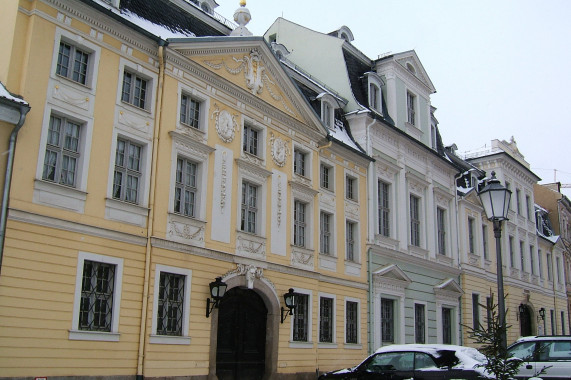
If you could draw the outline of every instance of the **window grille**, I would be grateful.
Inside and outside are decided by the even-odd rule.
[[[309,316],[308,311],[308,302],[309,296],[306,294],[296,294],[296,307],[294,308],[293,323],[293,341],[297,341],[308,342],[308,320]]]
[[[444,307],[442,309],[442,322],[443,340],[443,344],[452,344],[452,309]]]
[[[358,303],[353,301],[346,301],[346,343],[358,344],[358,334],[357,330],[358,324]]]
[[[421,344],[425,344],[425,305],[421,304],[415,304],[415,343]]]
[[[395,343],[394,335],[394,300],[390,299],[381,299],[381,327],[382,343]]]
[[[320,342],[333,343],[333,298],[321,297],[320,300],[320,317],[319,340]]]
[[[184,294],[185,276],[162,272],[160,275],[157,317],[157,335],[182,336],[182,329],[184,309]]]
[[[83,268],[82,287],[79,322],[79,330],[111,332],[112,319],[113,315],[113,301],[115,285],[115,265],[85,260]]]

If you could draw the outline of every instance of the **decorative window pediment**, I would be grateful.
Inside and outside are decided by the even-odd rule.
[[[459,297],[464,293],[462,289],[458,283],[454,279],[450,278],[434,286],[434,292],[437,297],[449,297],[457,299]]]
[[[387,280],[397,281],[401,283],[403,287],[406,287],[413,282],[399,266],[395,264],[391,264],[380,269],[374,272],[372,276],[380,281]]]

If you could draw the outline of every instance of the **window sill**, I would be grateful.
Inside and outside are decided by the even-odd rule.
[[[37,179],[34,182],[34,193],[33,198],[35,203],[53,206],[80,213],[84,213],[84,208],[87,195],[87,192],[74,188],[43,180]]]
[[[355,276],[360,276],[361,274],[361,263],[345,260],[345,274]]]
[[[326,270],[335,271],[337,270],[337,257],[329,254],[325,254],[321,253],[319,255],[319,267]]]
[[[346,349],[361,350],[363,348],[362,345],[363,344],[353,343],[344,343],[344,348]]]
[[[118,221],[127,223],[143,227],[146,225],[146,220],[149,209],[145,207],[138,205],[110,198],[106,198],[106,204],[105,215],[106,219]]]
[[[289,343],[289,347],[291,348],[308,349],[312,349],[313,347],[313,342],[309,341],[310,342],[291,341]]]
[[[150,335],[149,342],[151,344],[159,344],[182,345],[190,345],[191,341],[191,337],[187,336],[177,336],[157,335]]]
[[[100,341],[117,342],[119,341],[120,335],[119,333],[111,332],[86,331],[77,330],[69,330],[69,339],[72,340]]]
[[[337,343],[321,342],[319,343],[318,344],[318,348],[323,349],[334,349],[338,348],[338,344]]]

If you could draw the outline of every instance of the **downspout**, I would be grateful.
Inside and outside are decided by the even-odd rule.
[[[456,239],[457,265],[460,270],[459,279],[460,288],[464,289],[463,284],[462,268],[460,258],[460,242],[459,238],[460,234],[459,225],[459,217],[458,196],[458,192],[459,191],[455,190],[455,209]],[[463,328],[462,330],[463,323],[459,323],[459,344],[463,346],[464,337]],[[462,311],[462,303],[463,297],[461,295],[459,305],[459,311],[460,319],[462,319],[463,312]],[[458,173],[454,178],[454,182],[455,188],[457,185],[457,180],[461,177],[463,173]]]
[[[367,249],[368,263],[368,283],[369,287],[368,298],[368,330],[367,332],[369,337],[368,342],[368,351],[369,355],[373,353],[373,344],[372,329],[373,318],[372,314],[373,310],[372,304],[373,300],[372,293],[373,295],[373,290],[372,267],[372,255],[371,248]]]
[[[1,271],[5,237],[7,221],[8,206],[11,183],[16,142],[18,133],[25,121],[26,115],[30,111],[30,107],[26,105],[20,105],[20,117],[18,122],[12,131],[10,137],[4,184],[0,214],[0,273]]]
[[[158,49],[159,67],[159,71],[157,93],[157,100],[155,112],[155,124],[153,140],[150,188],[148,221],[147,226],[147,237],[145,257],[144,283],[141,316],[138,354],[137,371],[136,380],[144,380],[145,339],[147,322],[147,316],[149,292],[150,281],[151,255],[152,246],[151,241],[153,235],[155,195],[158,159],[157,154],[160,135],[161,117],[162,103],[164,91],[164,77],[165,73],[164,56],[164,51],[165,41],[160,40]]]
[[[371,354],[374,352],[374,324],[373,291],[374,291],[372,273],[372,250],[370,247],[367,252],[368,266],[368,320],[368,329],[367,333],[368,337],[368,353]],[[367,153],[372,157],[372,142],[371,144],[369,129],[375,124],[376,120],[373,118],[372,122],[366,126]],[[372,192],[368,190],[367,224],[369,224],[369,215],[373,209]],[[374,170],[368,170],[368,181],[370,181],[369,190],[372,185],[374,188]],[[372,237],[371,241],[374,242],[374,231],[368,230],[368,234],[372,232]],[[369,165],[374,169],[374,164],[372,161]]]

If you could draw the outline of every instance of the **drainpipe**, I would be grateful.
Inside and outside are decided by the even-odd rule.
[[[141,316],[136,380],[144,380],[144,374],[145,340],[146,333],[149,291],[150,281],[151,257],[151,252],[152,248],[151,241],[153,233],[155,194],[158,160],[157,154],[160,135],[160,126],[163,95],[164,93],[164,77],[165,73],[164,56],[164,49],[166,42],[160,39],[158,49],[159,67],[159,71],[157,91],[157,100],[155,112],[155,124],[153,141],[149,203],[149,209],[147,227],[147,239],[145,257],[144,283]]]
[[[12,131],[10,136],[7,162],[6,167],[5,177],[0,214],[0,273],[1,271],[3,254],[7,220],[8,206],[11,183],[17,135],[24,123],[27,114],[31,108],[27,105],[20,105],[19,109],[20,115],[19,120]]]
[[[367,272],[368,270],[368,283],[369,287],[368,298],[368,340],[369,342],[368,347],[368,351],[369,355],[373,353],[373,346],[374,342],[373,331],[373,309],[372,305],[373,299],[372,293],[373,294],[372,268],[372,256],[371,247],[367,251],[368,267]]]
[[[456,190],[454,191],[455,209],[456,241],[457,263],[458,269],[462,270],[460,258],[460,242],[459,235],[460,237],[459,214],[459,210],[458,203],[459,205],[458,196],[458,191]],[[463,323],[462,301],[463,296],[460,296],[459,308],[459,312],[460,320],[462,321],[459,325],[459,342],[462,346],[464,340]],[[458,187],[457,186],[457,180],[461,177],[463,173],[459,173],[454,176],[454,188]],[[464,289],[463,284],[462,277],[462,272],[460,272],[459,277],[459,283],[461,288]]]

